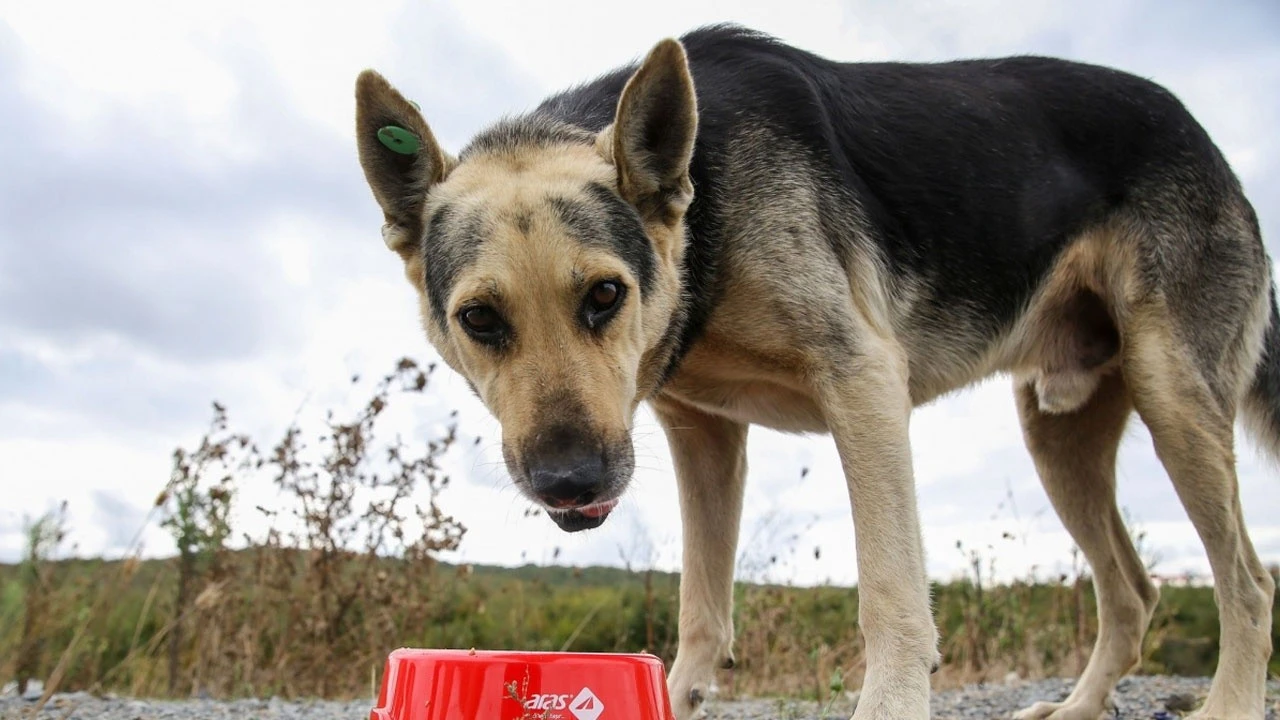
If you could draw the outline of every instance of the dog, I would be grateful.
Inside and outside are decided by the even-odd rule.
[[[1256,215],[1221,151],[1175,96],[1155,83],[1109,68],[1034,55],[921,64],[834,62],[739,25],[714,25],[656,43],[641,60],[551,96],[527,114],[501,119],[478,133],[455,157],[439,145],[419,109],[374,70],[363,70],[355,84],[357,157],[385,221],[381,234],[418,294],[426,338],[501,423],[504,461],[515,484],[567,533],[599,527],[618,503],[633,473],[632,418],[648,402],[664,430],[676,469],[683,529],[678,649],[668,679],[675,716],[685,720],[698,714],[718,668],[733,666],[732,584],[751,424],[794,433],[829,433],[835,441],[851,500],[867,668],[854,720],[928,718],[930,679],[940,660],[923,555],[907,423],[913,409],[996,374],[1011,376],[1024,438],[1051,503],[1092,567],[1100,631],[1087,667],[1065,701],[1035,703],[1015,718],[1098,718],[1119,678],[1135,667],[1158,596],[1116,509],[1115,460],[1123,429],[1136,412],[1209,555],[1221,623],[1219,663],[1199,719],[1262,718],[1274,583],[1252,548],[1238,498],[1233,441],[1237,416],[1273,456],[1280,447],[1280,313]]]

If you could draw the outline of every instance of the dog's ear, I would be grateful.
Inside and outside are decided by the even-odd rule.
[[[647,55],[641,65],[628,81],[619,100],[614,122],[602,135],[601,140],[617,169],[619,192],[645,215],[672,221],[684,213],[693,197],[693,188],[689,176],[689,168],[697,132],[698,119],[696,95],[684,48],[676,39],[666,39],[659,42]]]
[[[426,194],[431,186],[443,180],[457,162],[440,148],[425,120],[416,106],[405,98],[384,78],[374,70],[365,70],[358,76],[356,84],[356,128],[359,159],[366,179],[385,216],[384,239],[390,248],[404,255],[418,242],[423,229],[422,213]]]

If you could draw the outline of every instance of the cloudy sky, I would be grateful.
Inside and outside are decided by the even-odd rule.
[[[802,3],[659,0],[623,5],[595,2],[367,2],[331,9],[308,2],[0,2],[0,560],[14,560],[21,551],[23,520],[68,499],[74,542],[83,553],[120,554],[140,530],[149,555],[172,551],[164,532],[144,525],[145,511],[167,477],[171,450],[198,440],[215,399],[228,405],[235,426],[271,440],[298,414],[314,417],[345,398],[350,373],[381,374],[404,354],[428,363],[435,357],[418,327],[412,292],[379,236],[381,216],[359,173],[353,139],[353,81],[361,68],[376,67],[421,105],[442,143],[455,150],[486,122],[528,108],[554,90],[640,56],[657,40],[715,20],[739,21],[839,60],[929,60],[1022,53],[1051,54],[1119,67],[1163,82],[1185,102],[1227,154],[1257,208],[1273,255],[1280,247],[1280,100],[1280,5],[1270,1],[1086,0],[1082,2],[822,0]],[[956,541],[996,556],[1002,576],[1069,568],[1070,542],[1052,513],[1022,445],[1007,380],[998,379],[916,412],[912,434],[931,573],[944,578],[963,568]],[[449,458],[456,480],[440,502],[471,529],[453,560],[514,564],[523,560],[618,564],[624,555],[674,570],[679,562],[676,494],[665,442],[647,410],[639,420],[636,488],[603,529],[565,536],[544,517],[527,518],[499,463],[496,425],[456,376],[443,369],[429,395],[395,418],[389,431],[424,439],[451,408],[460,410],[465,446]],[[741,569],[758,577],[760,560],[779,556],[771,578],[803,583],[854,581],[852,522],[836,454],[828,437],[796,438],[753,429]],[[1137,422],[1120,453],[1120,501],[1144,531],[1164,573],[1207,570],[1201,547]],[[1280,478],[1241,438],[1240,486],[1252,538],[1265,560],[1280,561]],[[242,509],[278,500],[266,482],[243,489]]]

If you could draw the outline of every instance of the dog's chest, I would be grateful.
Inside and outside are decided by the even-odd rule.
[[[726,417],[739,422],[758,425],[783,432],[826,432],[827,427],[820,411],[813,401],[797,392],[765,383],[730,383],[719,383],[713,387],[684,387],[665,393],[685,403],[710,414]]]
[[[739,422],[758,425],[784,432],[827,432],[826,424],[819,406],[785,371],[749,362],[744,362],[745,358],[721,353],[713,354],[695,351],[687,359],[679,371],[664,388],[663,394],[710,414],[726,417]]]

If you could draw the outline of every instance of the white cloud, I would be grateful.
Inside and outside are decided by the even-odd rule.
[[[793,6],[766,0],[748,1],[713,0],[695,3],[670,0],[630,4],[608,4],[582,0],[570,0],[552,4],[511,2],[504,0],[479,0],[451,6],[469,34],[502,49],[548,90],[570,86],[616,66],[640,59],[660,38],[676,36],[698,25],[729,21],[755,26],[788,40],[827,51],[847,44],[848,14],[844,3],[834,0],[807,2],[802,13]]]

